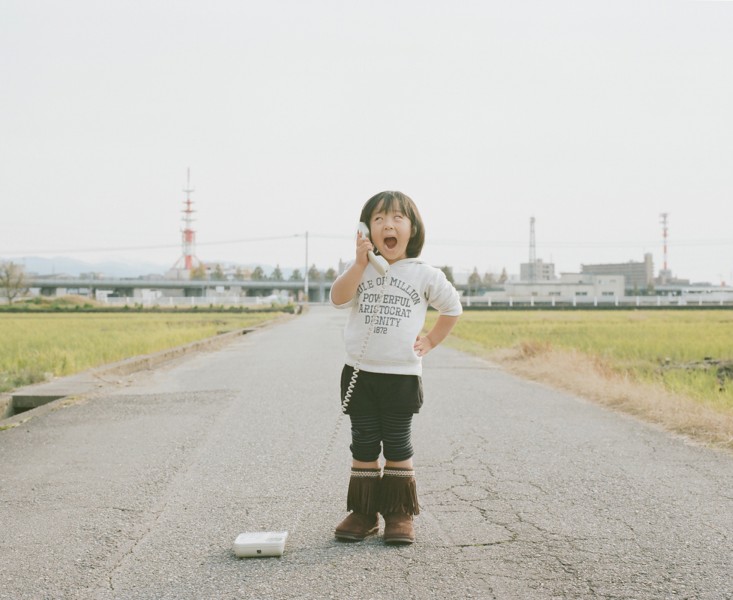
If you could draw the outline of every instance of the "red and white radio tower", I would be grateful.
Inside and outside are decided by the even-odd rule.
[[[183,217],[184,227],[182,231],[182,255],[174,265],[174,269],[184,269],[190,271],[201,265],[201,261],[195,256],[195,232],[192,228],[192,224],[193,220],[192,216],[194,212],[192,205],[191,194],[195,190],[190,187],[190,167],[187,171],[187,187],[183,190],[186,194],[186,199],[184,203]]]

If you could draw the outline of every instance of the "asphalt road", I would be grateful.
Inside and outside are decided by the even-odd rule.
[[[46,413],[0,435],[0,598],[340,599],[451,598],[543,599],[548,598],[733,598],[733,456],[699,446],[579,398],[513,377],[488,363],[441,347],[425,359],[426,404],[414,425],[415,458],[422,512],[416,520],[418,543],[407,547],[385,547],[379,537],[353,544],[335,542],[331,530],[344,515],[350,461],[347,422],[339,416],[338,378],[342,362],[341,330],[345,314],[328,307],[315,307],[296,319],[243,336],[221,350],[189,356],[151,372],[131,376],[71,406]],[[230,550],[237,533],[262,530],[287,530],[291,533],[282,558],[237,559]]]

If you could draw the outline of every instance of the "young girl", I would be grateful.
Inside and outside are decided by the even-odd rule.
[[[386,191],[373,196],[363,207],[360,220],[368,225],[371,239],[357,234],[355,262],[333,283],[330,302],[337,308],[350,308],[350,314],[345,328],[346,362],[341,375],[342,408],[347,395],[346,413],[350,415],[352,439],[351,450],[353,459],[347,499],[347,510],[352,511],[335,529],[336,538],[344,540],[361,540],[379,530],[378,512],[385,520],[384,541],[391,544],[415,542],[413,516],[419,512],[412,458],[411,427],[413,414],[418,413],[423,401],[422,380],[422,358],[445,339],[462,312],[459,296],[442,271],[419,260],[425,237],[423,222],[413,201],[403,193]],[[384,278],[368,261],[369,250],[381,255],[390,266]],[[422,334],[428,304],[440,312],[435,325],[427,335]],[[386,461],[382,476],[379,460],[381,453]],[[358,371],[354,383],[355,367]]]

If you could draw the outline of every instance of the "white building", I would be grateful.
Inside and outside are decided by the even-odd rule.
[[[504,296],[516,298],[529,298],[534,297],[549,298],[554,297],[566,299],[576,297],[601,298],[615,297],[620,298],[624,296],[625,278],[621,275],[596,275],[581,273],[562,273],[560,279],[550,281],[520,282],[506,282]]]
[[[533,263],[520,263],[520,279],[525,282],[550,281],[555,280],[555,267],[554,263],[544,263],[542,259],[538,259]]]

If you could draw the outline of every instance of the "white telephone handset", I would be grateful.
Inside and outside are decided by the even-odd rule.
[[[389,263],[381,256],[377,256],[373,251],[368,251],[368,260],[381,276],[385,276],[389,270]],[[364,238],[365,237],[370,238],[370,232],[368,227],[365,223],[361,222],[359,224],[358,230]]]

